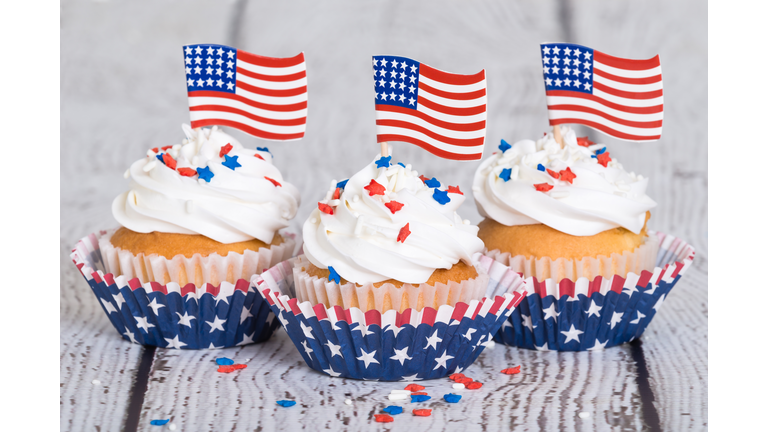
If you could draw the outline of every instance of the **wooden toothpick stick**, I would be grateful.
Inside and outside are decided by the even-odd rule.
[[[381,156],[383,157],[387,157],[388,155],[388,146],[387,142],[382,142],[380,143],[381,147]]]
[[[564,143],[563,139],[559,125],[555,125],[553,128],[553,132],[555,140],[559,144],[561,148],[564,148]]]

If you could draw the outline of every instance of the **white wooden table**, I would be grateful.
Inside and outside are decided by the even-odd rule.
[[[178,430],[397,430],[405,427],[423,430],[701,430],[707,428],[707,269],[707,36],[706,3],[690,1],[606,2],[591,1],[487,2],[440,1],[412,2],[307,1],[295,2],[135,2],[61,1],[61,429],[71,431],[168,430],[149,423],[153,419],[171,418]],[[346,178],[371,160],[376,152],[370,62],[371,54],[403,54],[452,72],[471,73],[486,68],[489,94],[488,145],[540,136],[547,126],[538,43],[562,40],[580,43],[617,56],[645,58],[661,54],[666,101],[663,139],[655,144],[626,144],[592,132],[626,168],[651,178],[649,194],[658,204],[649,226],[683,238],[697,249],[693,267],[680,281],[640,340],[601,352],[567,353],[525,351],[499,345],[484,352],[466,374],[485,383],[481,390],[465,391],[461,403],[449,406],[439,400],[452,384],[447,379],[424,383],[434,400],[421,405],[434,409],[431,418],[412,417],[408,410],[389,424],[373,423],[373,415],[388,404],[388,392],[403,385],[328,378],[309,369],[281,328],[267,343],[214,351],[176,351],[131,345],[117,334],[67,255],[79,237],[117,225],[110,213],[111,200],[128,186],[121,173],[150,147],[179,143],[181,122],[188,122],[181,49],[187,43],[224,43],[267,56],[285,57],[304,51],[307,59],[310,98],[307,137],[296,143],[264,143],[237,133],[246,147],[269,144],[284,177],[300,189],[305,203],[290,228],[297,233],[315,201],[324,194],[330,179]],[[395,146],[395,159],[412,163],[420,171],[458,183],[467,192],[477,163],[447,162],[405,143]],[[222,355],[248,364],[248,368],[231,374],[216,373],[215,358]],[[476,224],[481,220],[470,198],[460,213]],[[498,371],[521,363],[521,374],[506,377]],[[274,401],[294,398],[299,404],[285,410]]]

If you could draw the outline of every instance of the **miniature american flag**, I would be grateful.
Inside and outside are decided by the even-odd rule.
[[[373,60],[375,87],[377,138],[378,142],[401,141],[412,143],[440,157],[456,160],[481,160],[486,128],[486,91],[485,70],[473,75],[461,75],[441,71],[407,58],[394,56],[375,56]]]
[[[184,46],[184,52],[191,122],[193,128],[216,125],[236,128],[259,138],[271,140],[294,140],[302,138],[306,129],[307,107],[307,90],[306,67],[303,53],[291,58],[273,58],[260,56],[223,45],[201,44]]]
[[[659,55],[647,60],[636,60],[617,58],[580,45],[560,43],[541,44],[543,68],[550,124],[555,125],[570,123],[586,125],[619,139],[631,141],[654,141],[661,137],[663,114],[663,89]]]

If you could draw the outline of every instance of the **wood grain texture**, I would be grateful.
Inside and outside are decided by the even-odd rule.
[[[626,345],[598,353],[541,353],[499,346],[482,354],[467,374],[486,383],[480,391],[466,391],[460,404],[448,407],[436,400],[450,389],[447,379],[428,383],[434,416],[425,419],[402,414],[390,425],[371,423],[390,390],[402,385],[328,378],[309,369],[282,330],[265,344],[215,351],[180,352],[157,349],[139,422],[139,430],[162,430],[148,424],[151,419],[172,417],[179,430],[298,430],[302,428],[340,430],[391,430],[409,427],[436,430],[637,430],[650,427],[642,409],[654,409],[662,430],[701,430],[707,428],[707,71],[706,4],[697,1],[601,2],[597,1],[477,2],[446,1],[365,3],[350,1],[241,1],[224,3],[209,1],[162,2],[64,1],[61,12],[61,430],[115,430],[124,424],[130,391],[143,349],[120,339],[67,255],[80,236],[116,225],[110,210],[111,200],[128,186],[121,173],[152,146],[175,144],[182,138],[180,124],[188,119],[180,46],[197,42],[228,43],[258,54],[280,57],[306,52],[310,106],[306,137],[297,143],[270,143],[232,132],[246,147],[269,145],[285,178],[300,189],[304,203],[290,228],[298,233],[315,200],[324,195],[330,180],[348,178],[373,158],[376,152],[370,60],[373,54],[402,54],[451,72],[470,73],[486,68],[489,94],[487,155],[503,137],[511,142],[540,136],[547,126],[538,43],[568,39],[614,55],[641,59],[661,54],[665,85],[665,121],[662,141],[652,144],[623,143],[590,130],[626,168],[650,178],[649,195],[659,203],[648,226],[683,238],[696,247],[696,259],[643,336],[642,350],[654,402],[640,392],[634,348]],[[469,189],[477,163],[443,161],[414,146],[395,143],[394,159],[410,162],[420,172],[460,186],[468,196],[459,214],[477,224],[480,220]],[[227,375],[215,373],[214,357],[223,355],[239,360],[250,358],[247,369]],[[507,377],[497,371],[521,363],[522,374]],[[284,410],[274,403],[279,399],[297,399],[296,407]],[[590,412],[589,419],[578,418],[578,412]],[[92,379],[101,379],[102,387],[90,385]]]

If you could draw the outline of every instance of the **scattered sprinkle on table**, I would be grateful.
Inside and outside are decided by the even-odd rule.
[[[280,400],[276,402],[279,405],[286,408],[289,407],[293,406],[297,403],[295,401],[287,400]]]
[[[395,415],[400,414],[403,412],[403,408],[399,406],[396,406],[392,405],[383,409],[382,411],[391,415]]]
[[[235,362],[231,359],[225,357],[221,357],[216,359],[216,363],[219,365],[233,365],[234,363]]]
[[[175,423],[171,423],[168,427],[169,430],[174,431],[178,428],[177,427]]]
[[[409,384],[409,385],[405,387],[405,390],[412,392],[424,390],[425,388],[426,387],[416,384]]]
[[[474,381],[466,385],[466,388],[472,390],[481,388],[484,385],[480,382]]]
[[[432,410],[430,409],[414,409],[412,413],[416,416],[430,416]]]
[[[502,370],[501,373],[509,375],[516,374],[520,373],[520,370],[521,366],[519,365],[511,368],[507,368]]]
[[[427,395],[412,395],[411,398],[411,402],[423,402],[428,400],[432,398],[431,397]]]
[[[376,423],[377,422],[383,422],[381,423],[393,422],[394,418],[387,414],[376,414],[374,415]]]
[[[428,393],[424,392],[413,392],[412,394],[411,392],[411,396],[418,395],[428,395]]]
[[[99,385],[101,384],[100,380],[96,379],[94,379],[93,381],[92,379],[92,384],[95,385]]]
[[[465,385],[460,383],[455,383],[457,384],[453,384],[452,387],[453,389],[462,390],[460,389],[465,389]]]
[[[585,419],[590,417],[590,413],[586,412],[581,412],[580,411],[579,416],[581,419]]]
[[[247,365],[241,364],[234,364],[232,365],[223,365],[219,367],[217,371],[223,373],[230,373],[236,370],[243,369],[247,367]]]
[[[151,420],[150,424],[153,425],[157,426],[161,426],[164,425],[170,421],[170,419],[161,420],[157,419],[155,420]]]
[[[408,396],[407,394],[393,394],[395,393],[388,395],[388,399],[391,401],[402,400],[406,400]]]
[[[346,399],[345,402],[346,405],[352,405],[352,400],[350,399]]]
[[[462,396],[461,395],[453,394],[445,394],[444,397],[445,401],[449,403],[458,403],[460,400]]]

